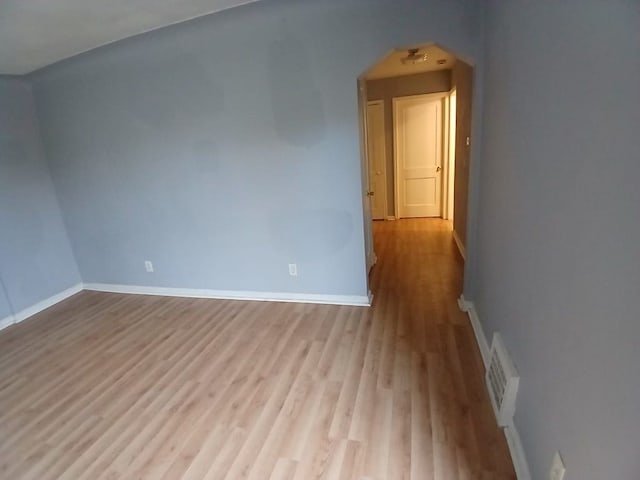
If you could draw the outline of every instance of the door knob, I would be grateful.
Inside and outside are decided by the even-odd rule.
[[[442,170],[441,166],[437,166],[436,169],[437,172],[440,172]]]
[[[371,191],[369,191],[365,194],[370,197],[375,195],[375,192]]]

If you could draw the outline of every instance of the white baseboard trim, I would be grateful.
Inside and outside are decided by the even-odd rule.
[[[33,305],[15,314],[15,323],[20,322],[56,304],[81,291],[83,288],[82,284],[78,284],[63,291]]]
[[[482,358],[485,368],[489,365],[490,347],[481,325],[481,324],[473,303],[466,300],[462,294],[458,300],[459,309],[468,314]]]
[[[377,262],[377,258],[376,253],[372,251],[368,256],[367,254],[367,272],[369,273],[373,267]]]
[[[0,330],[8,327],[13,324],[21,322],[34,315],[56,304],[81,291],[83,288],[82,284],[78,284],[39,302],[13,315],[0,320]]]
[[[0,320],[0,330],[4,329],[10,326],[15,323],[15,318],[11,315]]]
[[[136,286],[126,285],[88,283],[84,285],[84,289],[88,290],[115,293],[180,297],[254,301],[288,302],[358,306],[371,306],[370,295],[334,295],[268,292],[215,290]]]
[[[505,435],[516,474],[517,480],[531,480],[531,476],[523,446],[517,429],[512,419],[508,426],[504,430]]]
[[[452,235],[455,242],[461,255],[466,262],[466,251],[464,246],[456,231],[452,229]]]
[[[359,306],[371,306],[373,299],[373,294],[369,291],[367,295],[360,296],[354,295],[332,295],[262,292],[240,291],[221,291],[215,290],[150,287],[104,284],[78,284],[22,310],[16,314],[0,319],[0,331],[14,324],[21,322],[83,290],[89,290],[116,293],[183,297],[254,301],[264,301]]]
[[[472,308],[472,303],[466,300],[463,294],[461,294],[457,301],[460,310],[466,313]]]
[[[520,436],[512,418],[509,425],[503,429],[505,435],[516,474],[518,480],[531,480],[530,472],[523,447],[521,441]],[[488,367],[490,358],[490,347],[479,319],[477,312],[473,303],[465,299],[464,295],[461,295],[458,300],[459,309],[468,314],[483,361],[485,369]]]

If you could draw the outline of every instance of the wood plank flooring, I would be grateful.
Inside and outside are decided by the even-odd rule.
[[[172,298],[83,292],[20,324],[0,332],[0,479],[117,479],[402,480],[492,480],[515,479],[504,437],[496,426],[482,380],[481,360],[468,321],[455,304],[461,288],[462,267],[445,221],[423,219],[376,223],[374,227],[378,261],[370,278],[375,296],[373,308]]]

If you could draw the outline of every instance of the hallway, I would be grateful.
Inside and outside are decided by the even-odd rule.
[[[379,261],[371,275],[375,296],[373,308],[122,295],[86,291],[0,333],[0,479],[121,479],[390,480],[511,480],[515,478],[503,435],[496,426],[481,375],[481,361],[468,321],[456,306],[463,269],[444,221],[423,219],[375,223],[375,239]]]
[[[424,422],[423,428],[415,431],[431,431],[432,438],[424,438],[424,449],[433,451],[433,465],[437,479],[508,479],[515,478],[504,436],[497,427],[483,381],[484,367],[467,315],[459,310],[457,300],[461,292],[464,264],[453,240],[449,222],[433,217],[392,221],[374,222],[374,243],[378,261],[371,273],[371,288],[374,293],[374,310],[384,309],[386,319],[385,326],[396,339],[396,366],[401,356],[411,356],[401,360],[410,365],[412,389],[412,406],[425,405],[429,412],[412,409],[412,422]]]

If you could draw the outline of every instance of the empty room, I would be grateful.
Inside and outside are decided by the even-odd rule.
[[[0,479],[431,480],[637,480],[640,476],[640,321],[636,310],[640,287],[640,2],[636,0],[252,0],[138,0],[120,3],[91,0],[6,0],[0,3]]]

